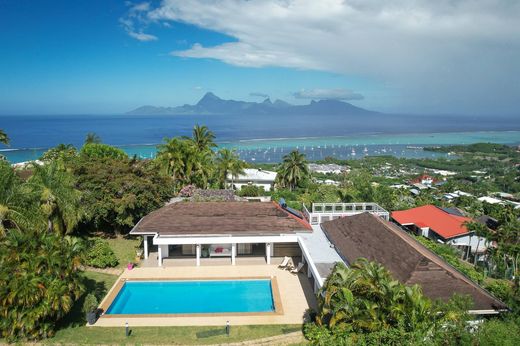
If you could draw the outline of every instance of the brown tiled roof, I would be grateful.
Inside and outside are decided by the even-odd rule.
[[[219,235],[223,234],[238,235],[270,235],[289,234],[304,231],[312,231],[311,227],[306,221],[299,219],[285,211],[275,203],[268,202],[264,203],[260,202],[255,203],[249,202],[178,202],[163,207],[144,217],[132,230],[130,234],[142,234],[159,233],[159,235]]]
[[[348,263],[352,263],[357,259],[363,257],[380,263],[388,269],[395,278],[407,285],[419,284],[422,288],[424,294],[432,299],[440,299],[446,301],[455,293],[472,296],[474,303],[472,310],[497,310],[506,309],[505,305],[475,283],[463,275],[398,227],[374,215],[364,213],[323,223],[322,228],[339,253]]]

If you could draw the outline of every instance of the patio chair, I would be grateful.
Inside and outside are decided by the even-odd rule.
[[[278,267],[281,268],[286,268],[290,265],[289,261],[290,263],[290,257],[285,256],[282,262],[281,263]]]
[[[304,267],[304,263],[300,262],[299,262],[297,267],[291,270],[290,272],[294,274],[296,274],[300,272],[303,268]]]

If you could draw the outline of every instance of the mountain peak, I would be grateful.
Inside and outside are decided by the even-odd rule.
[[[269,97],[268,97],[261,103],[266,104],[272,104],[272,103]]]
[[[220,98],[213,93],[211,92],[207,92],[199,101],[197,104],[198,105],[203,105],[208,103],[212,103],[212,102],[221,100]]]

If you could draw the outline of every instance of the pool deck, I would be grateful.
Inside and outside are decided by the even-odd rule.
[[[106,305],[115,295],[120,287],[121,279],[148,279],[152,280],[199,279],[239,279],[259,277],[275,277],[279,293],[279,300],[282,306],[279,313],[239,314],[208,314],[173,316],[127,317],[101,316],[94,326],[107,327],[124,326],[126,321],[131,326],[208,326],[215,325],[224,326],[228,320],[231,325],[297,324],[303,323],[303,318],[306,308],[316,308],[316,300],[309,281],[305,273],[293,274],[286,270],[280,269],[275,265],[260,264],[258,265],[238,265],[208,266],[156,267],[136,268],[132,270],[125,270],[118,280],[101,303],[101,307]]]

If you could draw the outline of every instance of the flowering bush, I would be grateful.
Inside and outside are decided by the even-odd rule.
[[[187,185],[183,187],[179,193],[179,196],[182,197],[192,197],[195,190],[197,189],[196,186],[192,185]]]

